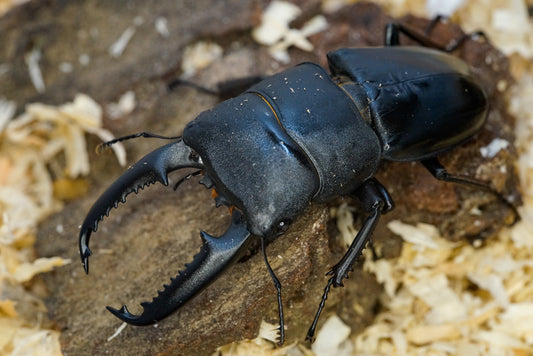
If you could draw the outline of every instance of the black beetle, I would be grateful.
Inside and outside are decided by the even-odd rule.
[[[158,181],[168,186],[168,173],[183,168],[195,168],[205,175],[200,183],[217,191],[216,204],[233,207],[232,222],[228,230],[218,239],[202,232],[203,246],[192,262],[150,302],[142,303],[142,315],[132,315],[124,305],[120,310],[107,307],[117,318],[134,325],[145,325],[158,322],[177,309],[210,283],[256,238],[260,239],[266,264],[277,289],[280,323],[280,345],[284,339],[281,285],[269,265],[265,253],[265,243],[284,233],[292,222],[313,202],[325,202],[341,195],[356,198],[369,215],[343,258],[333,267],[317,313],[307,336],[311,340],[331,285],[340,287],[369,239],[381,215],[394,208],[389,192],[373,177],[381,161],[419,161],[439,180],[458,183],[490,191],[507,204],[518,219],[515,207],[484,183],[448,174],[436,156],[461,144],[476,134],[485,123],[488,111],[487,95],[465,62],[447,53],[462,43],[466,36],[449,47],[440,47],[425,37],[399,24],[388,24],[386,31],[386,47],[374,48],[340,49],[328,54],[331,75],[317,64],[305,63],[257,82],[243,93],[204,112],[186,126],[181,137],[145,156],[109,187],[91,208],[81,228],[79,246],[82,261],[88,273],[89,244],[90,233],[97,230],[98,222],[131,193]],[[427,46],[436,48],[398,46],[400,32]],[[156,136],[141,132],[135,136]]]

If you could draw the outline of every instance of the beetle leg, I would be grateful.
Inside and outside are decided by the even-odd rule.
[[[483,31],[476,31],[471,33],[467,33],[445,45],[440,44],[434,41],[429,37],[429,33],[442,18],[441,15],[432,20],[424,33],[419,32],[399,23],[387,23],[385,30],[385,46],[396,46],[400,45],[399,34],[402,33],[412,40],[417,42],[426,47],[434,48],[446,52],[452,52],[462,45],[467,39],[482,37],[485,41],[489,40]]]
[[[326,286],[318,309],[312,324],[307,333],[306,340],[314,341],[314,336],[319,317],[325,305],[329,291],[332,285],[335,287],[343,287],[343,279],[348,278],[348,273],[354,270],[352,266],[358,259],[370,238],[382,214],[386,213],[394,208],[394,204],[389,194],[386,190],[375,178],[371,178],[361,185],[351,196],[359,200],[363,208],[370,213],[363,225],[361,229],[357,234],[347,252],[343,257],[327,274],[331,276]]]
[[[432,40],[427,36],[399,23],[387,23],[385,30],[385,46],[396,46],[400,45],[399,34],[402,33],[411,39],[417,42],[426,47],[436,48],[437,49],[444,50],[445,47],[437,43]]]
[[[152,302],[142,302],[143,312],[139,315],[132,315],[124,304],[119,310],[108,306],[107,309],[121,320],[130,324],[139,326],[153,324],[169,315],[217,278],[225,267],[229,265],[239,257],[239,252],[245,250],[248,239],[251,235],[248,230],[240,212],[234,208],[231,225],[222,237],[216,238],[202,231],[201,235],[203,242],[200,252],[196,255],[191,263],[186,265],[185,271],[180,271],[176,278],[171,278],[171,285],[164,285],[163,291],[159,291],[157,297],[153,298]]]
[[[254,85],[267,78],[264,76],[257,75],[248,76],[219,82],[216,89],[211,89],[187,80],[179,78],[174,79],[167,84],[167,88],[171,91],[180,86],[187,86],[206,94],[217,96],[219,99],[226,100],[238,96]]]
[[[441,49],[446,52],[452,52],[459,47],[468,39],[474,38],[481,37],[487,42],[489,41],[487,35],[482,31],[475,31],[473,32],[464,34],[460,37],[451,41],[451,42]],[[436,15],[431,21],[427,27],[424,33],[428,37],[432,31],[438,23],[448,21],[448,16],[442,15]]]
[[[462,185],[488,192],[494,195],[512,211],[514,216],[513,224],[520,220],[520,216],[515,206],[497,191],[486,184],[466,177],[462,177],[449,174],[436,157],[435,157],[420,161],[428,171],[438,180]]]
[[[272,269],[268,261],[266,253],[266,243],[265,238],[261,238],[261,245],[263,257],[267,268],[270,275],[274,283],[275,287],[277,291],[278,304],[279,318],[279,326],[280,338],[277,345],[281,346],[283,345],[285,336],[283,307],[281,293],[281,284],[279,280]]]
[[[90,237],[92,231],[97,232],[98,222],[103,219],[104,215],[108,215],[111,208],[117,207],[119,202],[125,202],[127,195],[133,192],[137,193],[143,187],[158,182],[168,186],[168,173],[177,169],[189,167],[198,168],[203,168],[201,161],[194,151],[180,140],[166,145],[159,148],[147,155],[132,166],[106,190],[94,204],[87,215],[81,227],[79,238],[79,246],[80,256],[87,274],[89,269],[88,258],[92,254],[88,246]]]

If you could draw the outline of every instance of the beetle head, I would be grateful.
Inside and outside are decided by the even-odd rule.
[[[232,171],[226,166],[220,165],[215,172],[208,156],[202,158],[206,172],[202,182],[207,188],[214,188],[217,193],[216,201],[217,205],[226,205],[235,207],[243,213],[249,231],[254,235],[272,239],[284,233],[292,222],[307,208],[315,190],[315,179],[313,174],[308,170],[306,166],[296,165],[289,158],[286,162],[281,158],[275,165],[271,163],[264,163],[269,168],[257,167],[262,163],[249,163],[248,168],[239,170],[239,175],[234,176]]]
[[[258,95],[248,93],[226,101],[214,108],[201,114],[187,125],[183,133],[183,141],[198,153],[205,168],[206,177],[202,182],[209,188],[214,188],[220,196],[220,203],[234,206],[242,212],[246,220],[248,229],[254,235],[269,238],[273,238],[284,232],[292,221],[305,210],[318,188],[319,183],[315,169],[304,151],[285,131],[280,125],[270,106]]]

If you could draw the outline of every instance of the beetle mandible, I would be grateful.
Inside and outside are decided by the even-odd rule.
[[[134,325],[153,324],[168,316],[209,284],[256,239],[260,239],[265,262],[277,289],[280,325],[280,345],[284,340],[284,323],[280,283],[269,264],[265,252],[266,241],[280,236],[311,202],[326,202],[338,196],[348,196],[357,199],[369,215],[344,256],[328,273],[329,277],[318,311],[306,338],[311,339],[331,286],[340,287],[364,248],[381,216],[393,209],[393,199],[374,176],[381,161],[419,161],[438,179],[490,191],[504,201],[518,218],[515,207],[487,185],[470,179],[449,174],[435,157],[467,141],[484,125],[488,111],[487,95],[465,63],[450,54],[468,35],[449,47],[442,47],[401,24],[389,24],[386,29],[385,47],[340,49],[327,54],[331,74],[317,64],[305,63],[257,82],[243,93],[204,112],[186,126],[182,136],[146,155],[111,185],[92,206],[81,228],[79,239],[79,249],[84,268],[88,274],[89,240],[92,232],[97,230],[98,222],[131,193],[156,181],[168,186],[169,172],[185,168],[195,168],[204,175],[200,183],[217,191],[216,204],[232,206],[232,222],[227,231],[217,238],[201,231],[203,246],[193,261],[150,302],[142,302],[143,314],[133,316],[124,305],[121,309],[108,308],[117,318]],[[427,46],[423,47],[398,46],[400,32]],[[156,136],[141,132],[135,136]]]

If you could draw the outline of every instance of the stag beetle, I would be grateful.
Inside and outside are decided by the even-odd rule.
[[[313,338],[317,322],[331,286],[340,287],[367,243],[381,215],[393,210],[393,199],[374,176],[381,161],[419,161],[439,180],[457,183],[490,191],[507,204],[518,219],[517,209],[501,195],[483,183],[449,174],[435,157],[461,144],[476,134],[485,123],[489,107],[487,95],[466,64],[449,53],[463,42],[464,37],[451,46],[443,47],[401,24],[390,24],[386,27],[385,46],[377,48],[345,48],[330,52],[327,56],[331,74],[316,64],[304,63],[255,83],[245,92],[202,113],[185,127],[182,136],[146,155],[110,186],[91,208],[81,228],[78,246],[84,267],[88,274],[89,240],[92,232],[97,230],[98,222],[132,192],[156,182],[168,185],[170,172],[184,168],[196,168],[203,174],[201,184],[216,191],[216,205],[232,206],[232,221],[227,231],[217,238],[201,231],[203,245],[193,261],[150,302],[142,302],[143,314],[133,316],[125,306],[118,310],[107,306],[109,311],[122,320],[133,325],[153,324],[168,316],[213,281],[255,239],[260,239],[265,263],[277,289],[280,325],[280,345],[284,340],[284,323],[280,283],[266,259],[265,243],[284,233],[292,222],[313,202],[326,202],[338,196],[354,197],[369,214],[345,255],[328,273],[329,279],[307,338]],[[426,47],[399,46],[400,32]],[[147,132],[112,140],[108,144],[134,136],[155,137]]]

